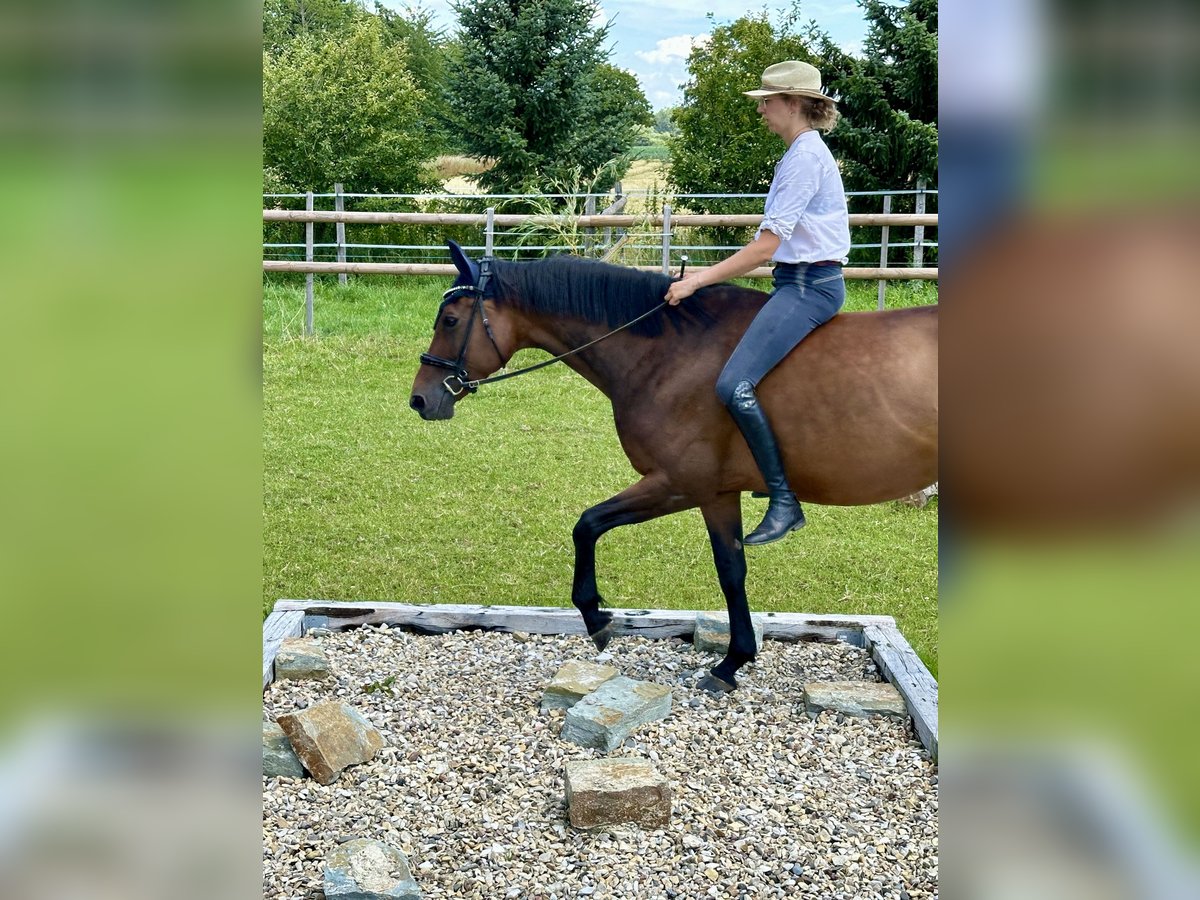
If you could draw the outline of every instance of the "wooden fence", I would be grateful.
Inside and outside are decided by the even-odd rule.
[[[264,222],[293,222],[306,224],[306,261],[263,260],[264,271],[333,274],[452,275],[457,272],[452,264],[321,262],[313,261],[311,223],[370,224],[414,224],[456,226],[482,226],[485,246],[492,246],[496,227],[546,227],[572,225],[581,228],[626,228],[637,226],[663,228],[662,265],[636,267],[645,270],[671,272],[671,229],[675,227],[745,227],[760,224],[762,215],[673,215],[668,204],[663,212],[646,215],[603,214],[576,216],[517,214],[496,214],[492,208],[483,214],[388,212],[362,212],[264,209]],[[935,267],[881,267],[848,267],[843,272],[847,279],[882,280],[936,280],[939,272]],[[937,214],[867,214],[850,215],[850,226],[878,226],[937,227]],[[771,268],[762,266],[745,277],[771,277]],[[885,231],[881,259],[886,259],[887,244]],[[706,267],[693,267],[694,272]]]
[[[306,193],[306,210],[263,209],[263,221],[305,223],[305,260],[263,260],[264,272],[307,273],[305,334],[313,334],[313,274],[337,274],[344,284],[347,274],[420,275],[454,276],[458,270],[451,264],[346,262],[344,225],[349,224],[402,224],[482,227],[485,252],[492,253],[497,228],[528,227],[571,227],[584,229],[584,249],[590,253],[596,246],[595,231],[638,227],[662,229],[661,264],[634,268],[671,273],[672,229],[686,227],[752,227],[762,222],[761,214],[718,215],[708,214],[674,214],[668,203],[659,214],[631,215],[620,212],[628,195],[622,195],[611,207],[596,215],[594,197],[589,196],[584,215],[497,214],[492,206],[484,214],[343,211],[341,185],[336,185],[336,207],[333,211],[313,209],[314,192]],[[937,280],[938,268],[921,266],[925,227],[937,227],[938,215],[924,213],[924,192],[920,192],[915,214],[891,214],[891,195],[883,196],[883,213],[850,214],[850,227],[882,227],[879,267],[846,267],[842,272],[847,280],[878,280],[878,308],[884,309],[886,285],[889,280]],[[912,227],[915,235],[914,266],[888,267],[889,233],[891,227]],[[314,259],[314,223],[337,223],[338,262],[319,262]],[[773,274],[770,267],[758,267],[743,277],[768,279]],[[692,266],[692,271],[703,271],[708,266]]]

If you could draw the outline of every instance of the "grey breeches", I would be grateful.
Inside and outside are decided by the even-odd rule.
[[[737,385],[747,381],[754,386],[815,328],[831,319],[843,305],[845,298],[845,286],[840,266],[814,266],[780,263],[774,268],[774,289],[767,303],[754,319],[728,360],[717,381],[716,392],[724,405],[730,406]]]

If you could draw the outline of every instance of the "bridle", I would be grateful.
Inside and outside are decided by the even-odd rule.
[[[507,360],[498,346],[484,307],[484,296],[491,277],[492,257],[481,259],[479,280],[476,284],[453,287],[444,292],[438,315],[440,320],[442,310],[450,303],[463,296],[473,294],[475,298],[472,311],[468,320],[465,337],[456,360],[451,360],[428,353],[421,354],[420,363],[450,370],[452,374],[443,379],[443,384],[453,397],[457,397],[466,392],[476,393],[479,385],[495,379],[471,380],[464,364],[477,312],[502,367]],[[459,382],[457,391],[451,384],[451,380]]]
[[[457,397],[466,392],[475,393],[479,386],[512,378],[550,365],[582,351],[638,323],[661,310],[668,304],[664,301],[632,320],[585,344],[544,361],[514,371],[479,379],[470,379],[465,366],[465,360],[477,311],[502,367],[507,361],[498,346],[484,307],[485,292],[492,277],[493,257],[485,257],[480,262],[480,273],[478,282],[474,285],[462,285],[448,289],[443,295],[443,300],[438,312],[439,320],[445,306],[463,296],[474,295],[474,302],[463,343],[456,360],[435,356],[427,352],[420,355],[420,363],[450,370],[451,374],[441,382],[452,396]],[[456,381],[458,385],[456,390],[451,381]]]

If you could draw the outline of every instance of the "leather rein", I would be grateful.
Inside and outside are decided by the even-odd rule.
[[[470,379],[465,364],[466,356],[477,312],[493,348],[503,368],[506,360],[495,339],[484,305],[485,292],[492,277],[493,258],[486,257],[480,261],[480,276],[477,284],[453,287],[444,292],[441,308],[465,295],[474,295],[473,309],[468,323],[464,340],[456,360],[451,360],[428,353],[421,354],[420,363],[447,369],[452,373],[443,380],[443,384],[452,396],[457,397],[466,392],[475,393],[479,386],[508,379],[546,367],[589,348],[602,341],[640,322],[661,310],[667,305],[666,300],[630,321],[583,345],[546,360],[514,371],[479,379]],[[452,385],[452,381],[457,382],[457,389]]]

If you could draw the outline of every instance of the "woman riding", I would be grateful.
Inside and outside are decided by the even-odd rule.
[[[758,100],[757,111],[768,129],[783,138],[788,148],[776,168],[766,200],[763,220],[752,242],[718,264],[673,282],[665,297],[674,306],[703,287],[741,276],[774,259],[773,291],[731,355],[717,381],[716,392],[739,427],[767,484],[770,502],[761,525],[743,539],[745,544],[767,544],[805,525],[803,510],[788,484],[776,438],[754,392],[757,385],[812,330],[834,317],[845,301],[842,267],[850,248],[848,212],[839,168],[818,132],[832,129],[839,117],[834,100],[822,93],[820,70],[802,61],[783,61],[763,71],[761,89],[742,92]]]

